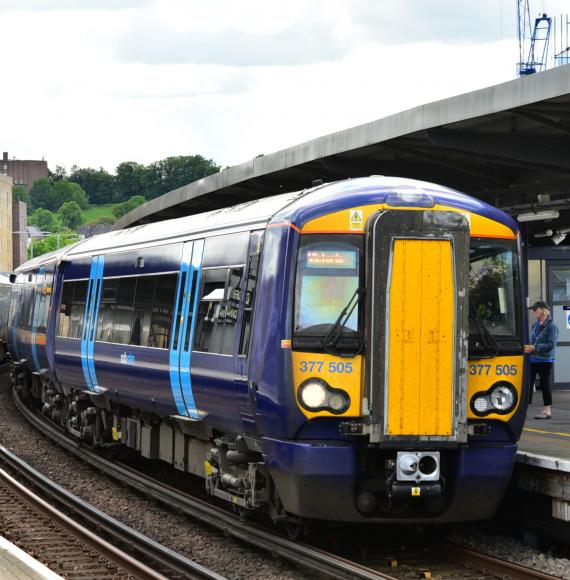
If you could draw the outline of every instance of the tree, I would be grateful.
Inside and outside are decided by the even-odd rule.
[[[117,205],[113,209],[113,213],[118,220],[121,217],[134,209],[145,202],[145,198],[142,196],[133,196],[127,201]]]
[[[63,203],[58,212],[59,219],[63,226],[72,230],[77,229],[83,222],[83,218],[81,208],[76,201],[68,201]]]
[[[78,241],[79,237],[77,233],[73,232],[64,232],[52,235],[39,240],[33,241],[32,245],[33,249],[33,255],[29,248],[28,253],[28,258],[35,257],[55,250]]]
[[[98,169],[88,168],[80,168],[73,165],[69,180],[80,185],[86,193],[90,204],[99,205],[113,202],[115,197],[115,177],[109,173],[102,167]]]
[[[46,209],[39,208],[34,211],[28,219],[28,223],[37,227],[41,231],[45,231],[54,232],[58,230],[58,226],[57,222],[56,217],[52,212]]]
[[[146,166],[135,162],[129,161],[119,164],[116,169],[115,186],[115,201],[122,202],[127,200],[134,195],[141,195],[146,196],[147,192],[146,187]]]
[[[40,208],[47,209],[51,211],[57,211],[62,203],[54,194],[52,186],[47,178],[40,178],[34,182],[29,191],[31,211]]]
[[[194,155],[190,156],[183,156],[169,157],[157,162],[150,164],[146,169],[146,195],[147,199],[152,199],[179,187],[183,186],[209,175],[216,173],[220,170],[220,166],[200,155]]]
[[[52,188],[54,197],[60,200],[57,210],[63,203],[73,201],[77,203],[82,210],[88,209],[89,205],[86,192],[83,189],[79,184],[66,180],[60,180],[54,184]]]
[[[50,183],[54,184],[56,182],[67,178],[67,172],[64,166],[57,165],[55,171],[56,172],[51,172],[48,168],[48,176]]]
[[[28,191],[21,185],[16,185],[12,187],[12,196],[13,200],[18,200],[24,202],[28,204],[30,203],[30,195]]]

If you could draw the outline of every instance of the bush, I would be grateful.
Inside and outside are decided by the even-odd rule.
[[[118,219],[125,215],[146,201],[143,196],[138,195],[132,197],[128,200],[114,207],[112,211],[116,218]]]

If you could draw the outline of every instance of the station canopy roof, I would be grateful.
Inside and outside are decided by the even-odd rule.
[[[280,151],[258,157],[170,192],[137,208],[119,220],[115,227],[120,228],[197,213],[311,186],[317,179],[326,182],[369,175],[393,175],[430,181],[454,188],[484,200],[515,215],[554,209],[560,213],[558,219],[530,221],[525,227],[531,245],[553,245],[550,237],[534,237],[550,229],[554,232],[570,228],[570,64],[543,72],[422,106],[329,135]]]

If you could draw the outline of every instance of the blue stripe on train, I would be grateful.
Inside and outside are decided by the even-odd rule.
[[[195,325],[199,291],[201,278],[201,269],[204,241],[195,241],[194,246],[190,271],[190,282],[192,283],[189,288],[188,297],[189,304],[187,311],[193,313],[191,320],[186,322],[184,336],[184,340],[183,344],[188,343],[188,349],[181,352],[180,363],[180,371],[182,386],[182,392],[183,396],[189,416],[195,419],[200,419],[193,394],[191,376],[191,356],[194,337]],[[190,337],[186,339],[186,332],[190,332]],[[188,328],[188,322],[190,322],[190,328]],[[192,298],[192,304],[189,303]]]
[[[91,322],[91,326],[88,337],[87,352],[88,371],[90,376],[92,387],[95,392],[100,392],[100,390],[95,372],[94,353],[94,347],[95,335],[98,318],[103,280],[104,262],[104,256],[99,256],[96,273],[96,283],[93,295],[94,302],[93,307],[93,316]]]
[[[187,411],[181,391],[179,367],[180,355],[180,350],[183,340],[182,332],[186,311],[186,307],[189,278],[189,264],[191,252],[193,246],[192,241],[184,244],[176,296],[175,309],[171,334],[171,341],[169,359],[171,390],[178,414],[186,417]]]
[[[94,391],[98,392],[99,388],[97,382],[93,357],[95,332],[99,307],[104,266],[104,256],[95,256],[92,260],[86,302],[81,341],[81,356],[82,366],[85,382],[88,389]]]
[[[87,362],[87,347],[88,325],[90,318],[90,311],[92,288],[94,281],[97,268],[97,257],[92,258],[92,259],[86,299],[86,303],[82,328],[81,343],[81,360],[85,383],[88,389],[91,390],[91,386]]]
[[[195,318],[189,319],[189,312],[196,312],[198,293],[201,276],[201,269],[204,241],[200,240],[193,243],[189,242],[184,245],[177,291],[169,358],[170,366],[170,377],[172,394],[177,408],[178,414],[198,419],[199,415],[196,407],[191,384],[191,371],[190,364],[195,325]],[[187,350],[184,345],[188,344]]]

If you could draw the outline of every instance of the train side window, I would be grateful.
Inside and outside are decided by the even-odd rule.
[[[224,329],[221,348],[221,354],[233,354],[236,335],[239,310],[242,294],[243,268],[234,268],[230,270],[228,281],[228,287],[226,293],[226,299],[220,315],[220,321],[223,316],[224,324]]]
[[[24,328],[29,331],[31,331],[33,327],[33,323],[36,306],[36,291],[39,296],[39,290],[36,286],[38,278],[38,274],[36,270],[32,273],[28,277],[29,284],[26,288],[27,303],[28,303],[27,315]]]
[[[61,301],[58,324],[58,331],[57,335],[61,337],[69,337],[71,329],[71,315],[75,283],[71,281],[66,281],[63,285]]]
[[[69,337],[80,339],[82,335],[82,330],[84,318],[86,301],[87,295],[88,283],[87,279],[82,281],[76,281],[71,310],[70,323],[70,330]]]
[[[219,318],[225,291],[228,273],[228,269],[207,269],[203,271],[203,277],[202,292],[197,314],[194,345],[195,350],[203,352],[218,353],[220,352],[222,342],[223,324],[219,324]]]
[[[54,273],[54,266],[46,270],[44,274],[41,286],[40,315],[39,315],[37,325],[37,332],[45,334],[47,330],[52,293]]]
[[[120,344],[129,344],[131,333],[131,326],[133,318],[133,306],[137,279],[133,277],[120,279],[117,295],[117,300],[115,306],[115,310],[113,314],[113,329],[112,342]]]
[[[113,331],[119,284],[119,279],[103,279],[99,309],[99,314],[97,322],[97,331],[96,340],[100,342],[113,342]]]
[[[158,348],[168,348],[169,346],[174,308],[175,296],[178,278],[178,274],[160,275],[157,280],[154,303],[151,320],[148,342],[148,346]]]
[[[147,346],[150,330],[157,276],[143,276],[138,279],[136,288],[133,318],[130,340],[131,345]]]
[[[233,354],[242,288],[243,267],[228,269],[206,269],[203,273],[203,280],[202,293],[197,315],[196,333],[194,347],[197,351],[221,354]]]

